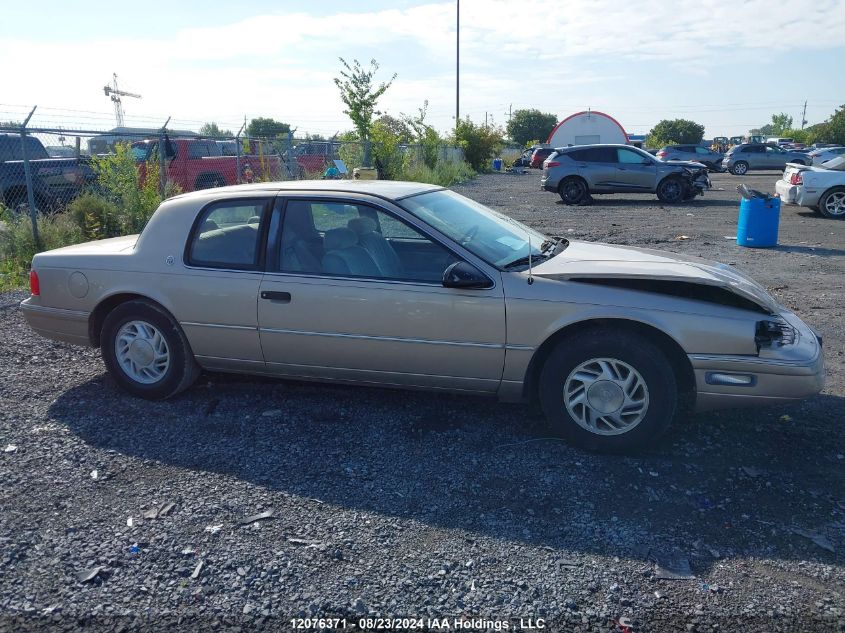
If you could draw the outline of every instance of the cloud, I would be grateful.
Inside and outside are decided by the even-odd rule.
[[[124,88],[143,94],[143,100],[125,99],[126,116],[160,117],[170,116],[189,123],[213,120],[234,128],[244,116],[272,116],[298,125],[300,129],[328,133],[350,127],[332,79],[341,67],[337,58],[378,59],[383,67],[376,79],[387,79],[394,71],[400,75],[379,105],[392,112],[413,112],[428,98],[432,120],[441,129],[451,128],[454,108],[455,3],[433,2],[400,9],[347,11],[321,17],[303,10],[248,17],[230,24],[186,27],[167,37],[144,34],[97,35],[84,30],[84,10],[78,28],[70,24],[64,41],[28,35],[0,40],[0,67],[4,68],[5,101],[103,113],[99,125],[108,127],[110,106],[102,92],[102,86],[116,70]],[[830,49],[842,50],[841,33],[845,32],[845,2],[834,0],[677,1],[569,0],[553,3],[543,0],[463,0],[461,7],[461,111],[478,119],[490,111],[499,121],[510,103],[522,106],[540,104],[559,115],[604,100],[626,102],[614,86],[634,73],[650,78],[659,73],[699,74],[705,82],[735,69],[734,60],[757,61],[791,53],[809,54]]]

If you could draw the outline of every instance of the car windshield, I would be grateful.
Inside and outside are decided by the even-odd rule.
[[[532,256],[541,256],[543,247],[550,243],[549,238],[515,220],[451,191],[441,190],[408,197],[402,200],[401,205],[408,211],[485,261],[498,267],[505,267],[528,256],[530,250]]]

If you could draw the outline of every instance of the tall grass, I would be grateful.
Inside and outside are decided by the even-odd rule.
[[[27,214],[13,214],[7,209],[0,209],[0,274],[0,292],[26,286],[26,277],[34,255],[39,252],[85,241],[85,236],[82,229],[68,213],[62,213],[51,215],[37,214],[37,224],[42,248],[37,246],[33,237],[31,221]]]

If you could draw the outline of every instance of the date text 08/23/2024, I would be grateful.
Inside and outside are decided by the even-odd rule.
[[[462,631],[485,630],[503,631],[514,630],[546,630],[546,621],[540,618],[497,619],[479,618],[438,618],[434,617],[420,618],[415,617],[399,618],[362,617],[356,620],[344,618],[292,618],[290,622],[293,629],[300,630],[323,630],[336,629],[341,630],[349,628],[366,631],[383,630],[411,630],[416,629],[427,630]]]

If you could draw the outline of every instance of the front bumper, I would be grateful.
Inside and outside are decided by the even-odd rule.
[[[768,405],[793,402],[815,395],[823,389],[825,381],[824,354],[820,337],[795,315],[789,312],[779,314],[797,331],[794,344],[775,349],[767,349],[758,356],[689,354],[696,381],[696,410],[700,411],[727,408]],[[732,385],[718,384],[717,378],[724,376],[749,379],[748,383]]]

